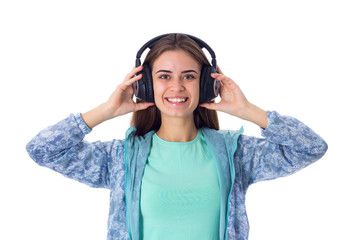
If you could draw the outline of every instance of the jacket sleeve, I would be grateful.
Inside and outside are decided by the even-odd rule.
[[[110,142],[98,142],[90,143],[84,140],[85,135],[91,131],[82,119],[80,114],[72,115],[54,125],[43,130],[37,135],[26,145],[26,149],[31,158],[39,165],[47,167],[60,173],[70,178],[86,184],[92,187],[96,187],[109,188],[109,162],[116,151],[115,146],[115,140]]]
[[[283,116],[274,111],[267,111],[268,125],[266,129],[262,129],[262,136],[265,138],[258,138],[241,135],[238,140],[238,147],[236,157],[240,163],[242,172],[243,184],[249,185],[256,182],[278,178],[292,174],[314,162],[322,157],[328,149],[327,143],[318,135],[303,123],[293,117]]]

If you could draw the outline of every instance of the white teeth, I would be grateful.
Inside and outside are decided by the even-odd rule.
[[[177,102],[175,103],[181,102],[185,102],[186,100],[186,98],[168,98],[166,99],[170,102]]]

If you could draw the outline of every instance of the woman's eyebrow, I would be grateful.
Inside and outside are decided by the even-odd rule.
[[[193,72],[197,74],[199,73],[194,70],[185,70],[187,71],[183,71],[182,74],[187,73]]]
[[[159,72],[172,73],[171,71],[167,70],[158,70],[155,74],[159,73]]]
[[[194,70],[186,70],[181,72],[182,74],[186,73],[193,72],[197,74],[198,74],[198,72]],[[172,73],[172,71],[168,70],[159,70],[154,74],[160,73],[158,72]]]

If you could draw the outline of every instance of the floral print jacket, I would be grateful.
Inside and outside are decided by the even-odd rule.
[[[140,192],[141,181],[144,168],[150,148],[152,135],[156,132],[152,131],[142,137],[134,136],[135,128],[131,127],[127,131],[125,140],[116,140],[105,142],[98,141],[91,143],[84,140],[85,135],[91,132],[82,119],[80,114],[72,115],[54,125],[43,130],[28,143],[26,148],[31,158],[38,164],[54,170],[68,177],[96,188],[108,188],[110,192],[110,207],[109,212],[107,240],[115,240],[126,239],[139,240]],[[267,111],[268,125],[266,129],[261,129],[263,138],[259,138],[243,135],[243,128],[237,131],[223,130],[201,129],[216,165],[219,179],[221,196],[219,239],[238,240],[248,240],[249,225],[245,205],[245,195],[249,186],[256,182],[272,179],[289,175],[307,166],[322,157],[326,153],[328,147],[325,141],[311,129],[295,118],[281,115],[275,111]]]

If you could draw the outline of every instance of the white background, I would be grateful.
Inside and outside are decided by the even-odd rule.
[[[1,186],[0,209],[1,226],[0,239],[70,239],[106,239],[109,190],[90,188],[37,165],[29,158],[25,150],[26,143],[42,129],[66,117],[71,113],[84,112],[105,101],[134,65],[136,52],[148,40],[163,33],[182,32],[197,36],[209,44],[217,54],[218,63],[224,72],[237,82],[249,100],[265,110],[275,110],[282,114],[296,117],[308,125],[327,141],[330,149],[322,159],[305,169],[289,177],[256,184],[250,187],[246,201],[250,225],[250,240],[301,240],[338,239],[359,240],[360,208],[359,186],[360,182],[359,99],[360,61],[360,9],[356,1],[345,0],[261,1],[159,1],[82,1],[78,0],[40,1],[5,0],[0,2],[0,79],[1,129],[0,182]],[[130,114],[99,125],[86,139],[90,141],[123,138],[130,121]],[[247,135],[261,136],[259,128],[250,123],[219,113],[222,129],[238,129],[242,124]]]

